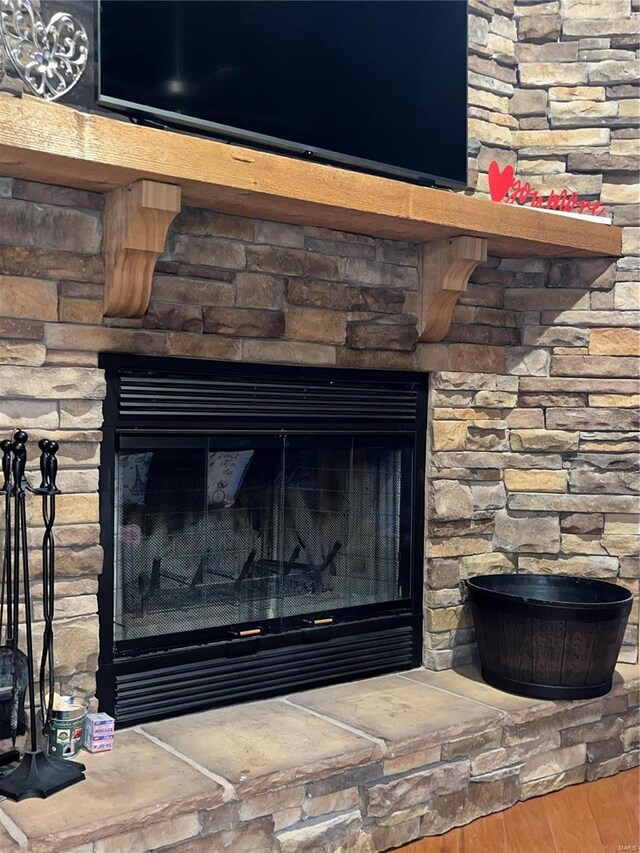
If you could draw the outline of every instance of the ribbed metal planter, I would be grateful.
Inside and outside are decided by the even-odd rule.
[[[626,588],[607,582],[573,577],[526,574],[478,575],[466,581],[479,650],[483,677],[489,684],[512,693],[544,699],[577,699],[601,696],[611,689],[613,673],[632,604],[632,595]]]

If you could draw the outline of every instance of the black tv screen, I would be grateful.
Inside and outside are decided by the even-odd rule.
[[[104,0],[100,5],[98,36],[98,104],[134,115],[151,117],[164,124],[188,126],[227,139],[423,183],[464,187],[467,177],[467,5],[465,0],[218,0]]]

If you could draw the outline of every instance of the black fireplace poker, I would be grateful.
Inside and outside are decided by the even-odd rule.
[[[84,764],[51,757],[37,747],[34,661],[26,506],[26,492],[41,496],[44,531],[42,546],[44,631],[39,677],[40,699],[44,730],[47,731],[51,715],[54,691],[53,622],[55,586],[55,552],[53,534],[56,496],[61,493],[56,485],[58,443],[44,439],[39,442],[41,483],[37,488],[32,487],[25,476],[28,434],[18,429],[12,440],[0,443],[4,484],[0,492],[5,494],[5,540],[3,568],[2,603],[6,586],[8,619],[7,624],[7,644],[11,653],[11,733],[14,744],[16,733],[25,731],[20,719],[20,690],[21,662],[25,655],[18,647],[20,575],[23,584],[26,648],[26,678],[29,704],[29,745],[16,766],[0,759],[0,795],[16,801],[32,797],[44,798],[84,779]],[[0,633],[3,607],[0,603]],[[45,693],[48,689],[48,696],[45,708]]]

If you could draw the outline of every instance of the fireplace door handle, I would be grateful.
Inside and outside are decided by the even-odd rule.
[[[261,635],[263,629],[259,628],[255,628],[251,629],[247,629],[236,631],[231,632],[234,637],[242,638],[255,637]]]

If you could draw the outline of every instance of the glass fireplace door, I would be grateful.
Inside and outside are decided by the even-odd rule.
[[[382,443],[363,437],[293,437],[288,438],[285,448],[284,529],[284,556],[290,561],[286,567],[281,612],[283,616],[327,613],[365,606],[372,606],[409,597],[409,558],[411,450],[396,442]]]
[[[258,625],[263,632],[278,632],[322,617],[341,618],[358,608],[378,608],[410,597],[412,457],[412,441],[396,436],[289,435],[281,433],[267,436],[120,436],[116,465],[114,622],[116,642],[127,646],[184,643],[186,632],[222,639]]]

